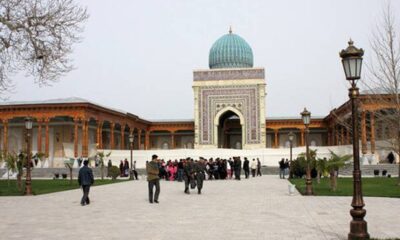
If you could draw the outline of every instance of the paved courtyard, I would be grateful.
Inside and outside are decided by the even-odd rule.
[[[239,181],[228,180],[224,181],[206,181],[202,195],[195,194],[187,195],[183,194],[183,183],[161,181],[160,204],[149,204],[147,198],[147,182],[142,180],[95,187],[91,189],[91,204],[84,207],[79,205],[81,190],[76,190],[31,197],[0,197],[0,239],[136,239],[151,240],[166,239],[170,240],[191,239],[211,240],[219,239],[345,239],[349,230],[350,215],[349,214],[351,197],[304,197],[297,194],[289,197],[287,189],[288,182],[275,176],[264,176],[257,178]],[[372,237],[386,238],[400,237],[400,229],[397,225],[400,214],[400,199],[378,198],[365,198],[369,231]]]

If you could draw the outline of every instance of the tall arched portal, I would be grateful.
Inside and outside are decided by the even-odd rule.
[[[228,110],[219,117],[218,124],[218,148],[241,149],[243,144],[242,141],[242,127],[241,123],[240,118],[234,111]]]
[[[265,113],[265,77],[263,68],[253,68],[253,53],[251,48],[244,39],[231,31],[223,36],[214,43],[210,50],[209,57],[209,70],[196,70],[193,75],[195,134],[195,148],[199,149],[230,148],[239,148],[248,149],[265,148],[266,144]]]

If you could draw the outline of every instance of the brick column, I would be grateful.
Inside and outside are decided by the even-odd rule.
[[[274,129],[274,148],[278,148],[279,143],[278,140],[278,136],[279,138],[278,133],[279,129]]]
[[[142,131],[140,128],[138,131],[138,150],[140,150],[141,144],[141,137]]]
[[[3,122],[3,151],[6,152],[7,152],[8,148],[8,121],[7,119],[3,119],[2,124]]]
[[[171,132],[171,149],[175,149],[175,133],[173,132]]]
[[[362,149],[362,153],[365,154],[367,153],[367,141],[366,124],[366,111],[362,111],[361,118],[361,133]]]
[[[371,136],[370,134],[371,149],[371,153],[374,154],[375,152],[375,122],[374,112],[370,112],[370,129],[371,133],[370,131]]]
[[[45,124],[45,155],[47,159],[49,156],[49,124],[50,120],[51,119],[47,118],[44,120]]]
[[[85,157],[85,147],[86,143],[85,140],[86,138],[85,133],[86,135],[85,126],[86,128],[85,124],[86,120],[84,119],[82,119],[81,126],[82,131],[81,148],[82,157]]]
[[[110,149],[114,149],[115,148],[114,137],[114,131],[115,123],[111,122],[110,125]]]
[[[327,137],[327,145],[330,146],[331,144],[331,130],[332,129],[328,128]]]
[[[40,119],[37,119],[38,128],[37,141],[37,152],[40,153],[42,152],[42,121],[44,120]]]
[[[82,145],[82,153],[83,157],[88,157],[89,139],[89,120],[83,120],[82,123],[83,137],[83,141],[81,142],[85,143]]]
[[[149,147],[150,143],[150,133],[151,132],[147,131],[145,133],[145,149],[148,150],[150,149],[150,145]]]
[[[97,127],[97,148],[101,149],[103,148],[102,139],[102,129],[103,121],[102,123],[99,119]]]
[[[125,149],[125,126],[121,126],[121,144],[120,149],[123,150]]]
[[[78,118],[74,118],[74,157],[77,158],[78,156],[78,126],[79,120]]]
[[[345,136],[346,140],[345,141],[346,145],[350,144],[350,130],[348,129],[346,129],[346,138]]]
[[[300,146],[305,146],[305,133],[304,135],[305,129],[300,129]]]
[[[341,131],[340,135],[341,133],[340,137],[341,141],[340,140],[341,144],[339,145],[344,145],[344,126],[341,126]]]
[[[339,145],[339,132],[337,128],[337,127],[336,125],[333,129],[334,134],[333,134],[335,139],[334,140],[333,144],[336,146]]]

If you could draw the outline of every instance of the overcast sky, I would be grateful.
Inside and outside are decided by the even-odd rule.
[[[81,97],[100,104],[130,112],[146,119],[193,119],[193,95],[192,86],[194,69],[208,69],[208,59],[209,49],[218,38],[227,33],[231,24],[234,32],[244,38],[253,49],[254,67],[264,67],[266,74],[266,117],[287,117],[298,116],[305,106],[314,116],[326,116],[330,110],[347,101],[347,86],[338,53],[341,49],[345,48],[350,37],[354,40],[356,46],[364,48],[366,61],[370,56],[370,48],[369,41],[372,30],[381,16],[385,1],[379,0],[319,0],[241,1],[193,0],[189,1],[177,0],[144,1],[120,0],[83,0],[77,1],[87,6],[90,16],[86,24],[82,42],[75,46],[75,50],[72,56],[76,69],[50,87],[39,87],[33,83],[33,79],[15,76],[16,88],[14,93],[10,95],[9,101],[24,101],[74,97]],[[400,13],[400,1],[392,1],[392,7],[396,13]]]

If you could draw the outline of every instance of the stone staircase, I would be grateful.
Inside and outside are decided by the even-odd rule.
[[[379,170],[379,176],[382,176],[383,169],[387,171],[386,175],[397,176],[398,176],[399,170],[399,165],[397,164],[375,164],[373,165],[361,165],[361,169],[363,177],[364,176],[374,176],[374,170]],[[339,175],[346,176],[352,176],[353,166],[353,164],[339,170]]]

